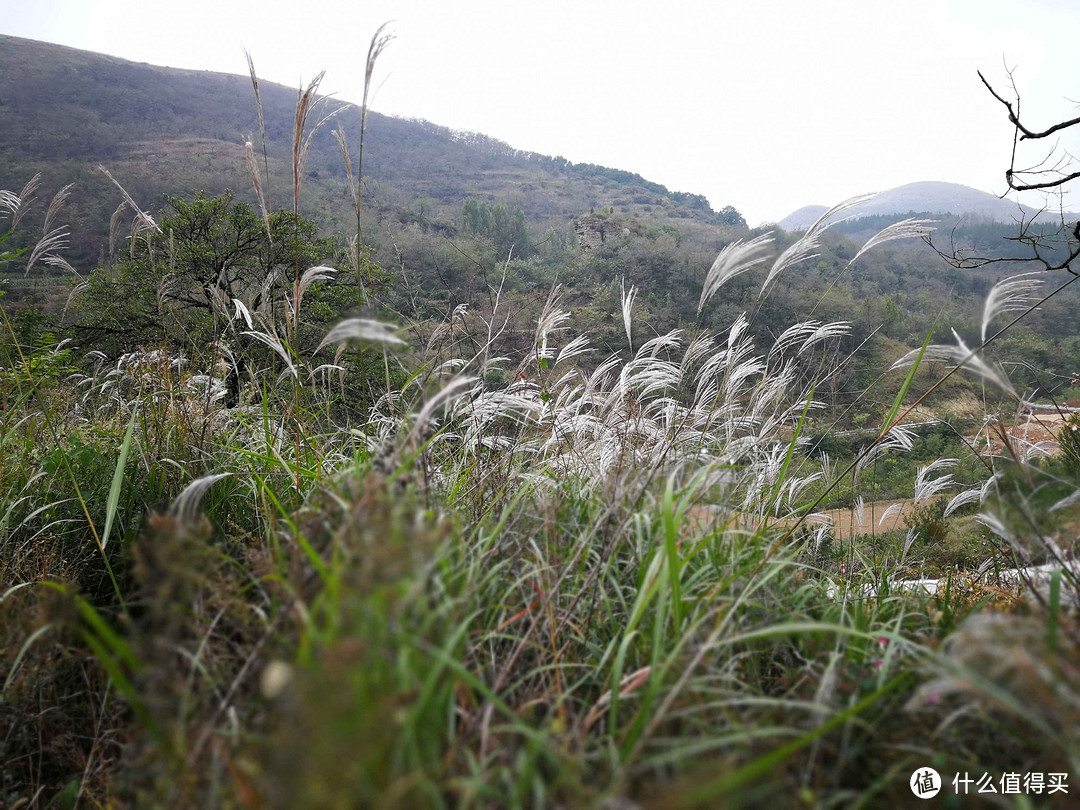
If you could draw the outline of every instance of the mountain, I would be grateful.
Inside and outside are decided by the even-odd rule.
[[[925,181],[907,184],[881,192],[873,199],[851,209],[845,213],[854,218],[882,215],[897,215],[915,212],[960,215],[986,221],[1011,223],[1021,215],[1031,217],[1037,213],[1034,209],[963,185],[937,181]],[[778,226],[786,230],[796,230],[808,228],[829,207],[821,205],[809,205],[796,210],[778,222]]]
[[[42,172],[42,196],[72,182],[76,183],[66,217],[75,235],[90,235],[72,246],[74,258],[95,262],[107,238],[109,219],[121,197],[96,167],[103,164],[145,209],[159,210],[163,194],[190,196],[203,189],[214,195],[227,188],[249,201],[255,200],[244,157],[244,141],[252,138],[262,163],[257,112],[249,76],[158,67],[28,39],[0,35],[0,187],[16,191],[36,172]],[[452,231],[468,196],[520,207],[532,223],[562,223],[593,208],[660,221],[716,223],[717,215],[702,195],[674,192],[635,173],[523,151],[481,134],[453,130],[425,121],[369,113],[363,160],[366,199],[371,207],[385,215],[413,216],[420,210],[427,221]],[[346,132],[355,163],[360,111],[347,105],[313,140],[302,191],[301,209],[330,231],[348,221],[350,204],[342,158],[330,129],[340,126]],[[260,81],[269,155],[272,207],[292,205],[291,148],[297,89]],[[330,101],[326,111],[342,104]]]

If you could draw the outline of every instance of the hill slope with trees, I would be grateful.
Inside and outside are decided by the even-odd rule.
[[[71,208],[77,219],[75,252],[80,261],[97,261],[116,198],[110,183],[94,170],[103,163],[143,206],[155,210],[166,193],[189,197],[202,190],[215,195],[227,189],[254,203],[244,156],[244,142],[253,139],[259,152],[259,119],[249,77],[159,67],[31,40],[0,35],[0,175],[6,188],[18,188],[37,171],[42,173],[45,188],[76,182]],[[368,114],[364,153],[365,189],[374,207],[408,209],[451,228],[467,196],[521,208],[531,222],[565,222],[585,210],[604,207],[657,220],[739,223],[742,217],[731,207],[718,214],[701,195],[671,191],[632,172],[525,152],[478,133],[456,131],[425,121],[389,117],[373,112]],[[334,230],[350,208],[344,166],[331,130],[341,127],[353,145],[359,136],[359,108],[348,104],[313,138],[305,177],[304,208],[323,228]],[[272,187],[289,187],[295,89],[260,81]],[[330,100],[324,112],[344,105]],[[271,196],[271,206],[286,202]]]

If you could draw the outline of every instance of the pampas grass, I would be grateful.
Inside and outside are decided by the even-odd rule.
[[[404,328],[368,311],[325,329],[305,321],[317,285],[339,283],[336,267],[304,267],[297,255],[292,279],[270,275],[235,298],[220,279],[206,294],[220,339],[201,353],[133,347],[116,359],[97,353],[56,375],[74,349],[57,345],[28,357],[17,341],[5,341],[0,528],[5,578],[23,587],[4,595],[6,645],[17,651],[3,686],[19,794],[33,779],[37,724],[88,694],[103,737],[117,740],[98,782],[79,782],[98,801],[131,790],[133,803],[212,804],[615,806],[666,795],[673,805],[720,806],[794,795],[811,804],[906,800],[914,755],[1004,770],[1020,748],[1055,763],[1075,760],[1072,736],[1054,725],[1056,697],[1030,667],[1054,660],[1031,646],[1018,667],[996,666],[993,681],[969,676],[991,631],[960,620],[989,599],[986,580],[1000,556],[929,588],[911,572],[926,549],[917,530],[876,531],[901,505],[872,520],[878,472],[914,449],[917,435],[900,414],[916,371],[932,360],[964,368],[1013,395],[1006,373],[961,340],[902,355],[893,368],[912,368],[881,428],[866,432],[858,451],[821,454],[825,382],[851,361],[852,323],[807,316],[766,335],[745,311],[722,323],[646,332],[639,303],[649,290],[622,284],[611,320],[628,345],[600,354],[575,330],[564,289],[554,284],[529,328],[513,318],[503,277],[482,309],[448,305],[446,319],[406,342]],[[1060,561],[1063,553],[1036,501],[1066,509],[1076,501],[1068,474],[1026,452],[979,455],[980,484],[962,459],[942,456],[912,464],[917,504],[957,487],[944,516],[980,504],[975,520],[1014,551]],[[864,197],[838,205],[778,256],[770,234],[724,246],[705,275],[698,315],[739,275],[761,271],[760,302],[781,277],[815,254],[828,224]],[[1017,623],[1059,649],[1076,642],[1076,627],[1061,606],[1076,590],[1070,569],[1062,568],[1056,597],[1040,595]],[[379,392],[361,412],[340,408],[332,389],[358,370],[347,350],[358,343],[383,361]],[[307,150],[320,124],[319,75],[299,91],[292,141],[294,214]],[[360,283],[360,157],[372,70],[391,38],[379,28],[368,49],[357,178],[339,133],[358,224],[349,259]],[[999,313],[1031,311],[1035,287],[1023,280],[991,292],[982,332]],[[40,599],[36,583],[71,574],[57,562],[70,559],[84,597],[50,585],[56,604]],[[828,510],[850,508],[858,531],[838,550]],[[252,397],[228,407],[226,379],[247,367]],[[910,220],[878,233],[857,254],[927,226]],[[270,220],[252,144],[244,152],[265,221]],[[1032,733],[1013,709],[1029,698],[1038,703]],[[32,193],[0,195],[13,217]],[[124,192],[141,231],[157,226]],[[98,524],[111,526],[112,542],[93,553]],[[51,429],[52,445],[38,449],[42,423]],[[52,699],[50,667],[65,676]],[[59,244],[35,248],[42,262]]]

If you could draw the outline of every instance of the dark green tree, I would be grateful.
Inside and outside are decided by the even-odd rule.
[[[746,226],[746,222],[744,218],[738,210],[732,206],[728,205],[719,211],[716,218],[718,224],[732,226]]]
[[[319,237],[314,223],[283,210],[270,216],[268,233],[263,221],[248,204],[236,201],[229,192],[212,199],[201,193],[191,201],[168,197],[169,212],[160,221],[161,232],[146,232],[138,237],[125,260],[93,272],[85,288],[75,297],[76,331],[83,347],[101,344],[106,351],[126,350],[136,346],[158,344],[171,338],[185,343],[216,338],[223,325],[212,317],[215,300],[229,302],[236,298],[254,309],[277,300],[275,292],[309,267],[327,262],[333,255],[332,241]],[[182,337],[169,333],[173,323],[182,327]]]
[[[515,256],[524,257],[529,251],[529,241],[524,211],[519,207],[512,207],[500,202],[490,208],[485,201],[469,198],[464,202],[462,210],[462,223],[464,231],[489,240],[496,253],[501,259],[505,259],[512,249]]]

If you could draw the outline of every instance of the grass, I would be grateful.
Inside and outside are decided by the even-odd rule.
[[[843,460],[828,459],[807,438],[829,427],[815,394],[838,362],[847,324],[796,323],[768,346],[754,343],[745,313],[719,332],[674,330],[598,359],[583,336],[571,336],[558,286],[539,310],[529,351],[503,353],[510,314],[494,279],[488,308],[402,329],[366,311],[332,329],[318,347],[304,341],[305,292],[337,283],[333,268],[297,268],[291,277],[268,279],[262,307],[218,301],[212,318],[218,341],[207,353],[181,356],[174,347],[137,347],[115,359],[52,344],[22,347],[6,313],[0,422],[0,570],[9,586],[1,602],[4,749],[0,801],[51,806],[600,806],[859,806],[907,801],[913,769],[1078,772],[1075,582],[1054,505],[1076,490],[1074,469],[1018,451],[971,461],[989,484],[977,504],[1002,565],[1018,565],[1021,550],[1062,564],[1049,592],[1021,599],[972,575],[984,555],[970,540],[974,520],[924,506],[911,528],[926,535],[860,538],[837,548],[825,527],[806,519],[834,492],[872,498],[874,463],[913,451],[907,391],[926,354],[970,366],[967,346],[923,345],[875,436]],[[774,258],[762,243],[725,248],[705,281],[702,305],[729,279],[756,270],[771,284],[814,248],[822,227]],[[931,597],[891,587],[923,545],[943,558],[944,587]],[[242,405],[226,408],[221,360],[241,351],[251,372]],[[383,395],[358,417],[336,376],[358,367]],[[296,118],[293,201],[299,206],[306,108]],[[924,462],[916,480],[928,504],[943,471]],[[635,335],[633,287],[620,312],[628,342]],[[980,380],[1006,383],[975,348]],[[993,311],[1010,311],[999,289]]]

